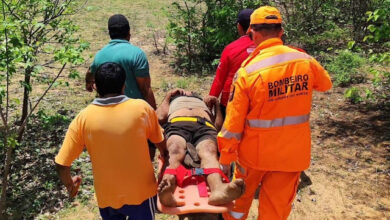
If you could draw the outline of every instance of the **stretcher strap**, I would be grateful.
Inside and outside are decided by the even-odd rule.
[[[198,189],[200,197],[208,197],[206,179],[205,180],[205,175],[216,173],[220,174],[222,177],[224,182],[229,182],[228,178],[220,169],[216,168],[200,168],[186,169],[184,166],[180,165],[179,167],[175,169],[171,169],[167,168],[164,173],[164,175],[167,174],[175,175],[176,177],[176,181],[178,186],[183,188],[184,187],[191,184],[196,184],[198,187]]]

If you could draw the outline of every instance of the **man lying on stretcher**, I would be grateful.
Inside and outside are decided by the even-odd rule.
[[[182,90],[173,90],[168,93],[163,102],[157,110],[160,123],[164,124],[165,134],[167,141],[168,158],[166,162],[167,168],[158,187],[159,198],[161,203],[166,206],[180,206],[175,200],[172,193],[175,191],[177,178],[174,174],[176,169],[182,165],[191,168],[197,167],[206,168],[204,173],[209,173],[206,179],[210,189],[209,205],[220,205],[228,203],[236,199],[242,195],[244,191],[244,183],[241,178],[229,183],[224,183],[222,179],[223,173],[219,168],[218,155],[218,149],[216,140],[217,134],[217,130],[221,128],[223,121],[219,107],[218,98],[207,96],[203,99],[192,93]],[[166,172],[170,170],[174,172]]]

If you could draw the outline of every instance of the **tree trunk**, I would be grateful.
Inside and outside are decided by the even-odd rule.
[[[26,68],[25,72],[24,87],[23,104],[22,108],[22,112],[21,123],[23,123],[26,118],[28,114],[28,102],[29,100],[30,88],[27,86],[30,85],[31,77],[32,68],[28,67],[30,68]]]
[[[1,194],[0,201],[0,220],[1,220],[5,219],[6,215],[5,211],[7,206],[7,196],[8,178],[10,171],[12,159],[13,147],[9,145],[7,149],[7,146],[7,134],[4,140],[4,141],[5,150],[6,148],[7,150],[6,154],[6,158],[4,164],[4,168],[2,180]],[[23,122],[24,122],[28,115],[28,104],[30,89],[28,86],[29,84],[30,86],[32,68],[30,67],[25,69],[24,91],[22,111],[22,116],[20,121],[20,125],[23,126]],[[19,144],[20,143],[22,139],[23,135],[25,129],[23,127],[19,132],[17,140]]]
[[[10,145],[7,150],[5,162],[4,167],[4,171],[2,179],[2,190],[0,202],[0,218],[1,220],[5,219],[6,215],[5,210],[6,210],[7,194],[8,180],[8,176],[10,172],[12,153],[13,153],[13,149]],[[5,142],[5,146],[7,146],[6,144]]]

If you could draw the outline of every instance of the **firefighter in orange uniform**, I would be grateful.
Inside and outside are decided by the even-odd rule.
[[[246,186],[246,191],[242,197],[237,200],[233,209],[224,215],[225,220],[236,219],[246,219],[256,188],[261,185],[259,197],[259,212],[258,219],[287,219],[291,210],[291,206],[295,196],[301,171],[306,170],[310,166],[311,138],[309,121],[313,90],[326,91],[332,87],[332,83],[326,70],[312,57],[307,54],[283,45],[281,38],[283,31],[281,27],[282,19],[279,11],[275,7],[266,6],[256,9],[252,15],[249,30],[257,47],[253,53],[244,61],[236,75],[232,93],[227,108],[227,115],[222,129],[218,136],[218,144],[221,152],[220,161],[225,172],[229,171],[231,162],[236,162],[235,177],[244,179]]]

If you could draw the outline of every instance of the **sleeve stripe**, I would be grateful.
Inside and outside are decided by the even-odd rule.
[[[229,139],[234,138],[238,140],[241,140],[242,134],[243,133],[237,133],[228,131],[225,127],[223,127],[220,132],[220,137],[223,137]]]

